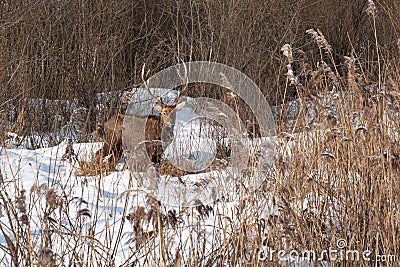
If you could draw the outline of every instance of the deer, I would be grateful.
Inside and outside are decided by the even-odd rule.
[[[146,151],[151,161],[156,164],[159,165],[161,161],[165,147],[172,142],[176,116],[172,111],[177,107],[182,92],[187,89],[187,84],[183,89],[179,91],[172,104],[167,104],[162,101],[162,96],[158,97],[153,94],[144,78],[144,70],[145,66],[142,67],[142,77],[146,90],[151,98],[156,100],[153,109],[161,115],[148,115],[147,118],[145,127]],[[122,134],[122,129],[127,108],[132,97],[132,93],[128,93],[121,99],[119,111],[104,123],[102,128],[100,127],[92,134],[102,140],[105,145],[97,151],[93,160],[95,164],[98,163],[106,163],[107,169],[115,169],[116,166],[119,160],[123,155]],[[185,65],[185,77],[187,74],[187,70]]]
[[[146,150],[150,160],[156,164],[160,164],[162,157],[164,148],[169,145],[172,141],[174,137],[173,133],[175,124],[176,114],[172,112],[178,105],[181,94],[187,87],[179,91],[172,104],[165,104],[162,100],[162,98],[154,96],[152,92],[146,87],[147,91],[152,98],[156,100],[155,104],[153,105],[153,109],[161,115],[148,115],[145,128]]]
[[[156,101],[152,108],[161,115],[148,115],[145,128],[146,150],[150,160],[155,164],[160,164],[163,153],[163,147],[164,147],[173,141],[173,131],[175,123],[175,114],[171,114],[173,110],[177,107],[181,94],[184,90],[179,91],[172,104],[166,104],[163,102],[161,97],[157,97],[146,87],[147,92]],[[128,93],[120,100],[120,107],[117,113],[104,122],[103,126],[98,126],[97,130],[91,134],[104,143],[103,147],[96,152],[92,163],[96,164],[106,164],[106,169],[111,170],[115,170],[118,162],[123,155],[122,130],[126,110],[129,102],[132,96],[132,93]],[[163,144],[161,140],[165,141]]]
[[[174,130],[176,114],[172,112],[178,105],[179,100],[183,91],[185,91],[188,87],[187,82],[183,89],[179,90],[172,104],[167,104],[162,101],[162,96],[158,97],[153,94],[149,88],[148,82],[145,79],[145,65],[143,65],[141,76],[144,85],[150,97],[156,101],[152,108],[161,115],[148,115],[147,117],[145,129],[146,151],[151,161],[157,165],[160,165],[164,150],[172,141],[174,136]],[[185,64],[184,63],[185,73],[183,79],[187,79],[188,72]]]

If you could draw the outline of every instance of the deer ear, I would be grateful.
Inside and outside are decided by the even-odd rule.
[[[163,108],[163,104],[159,102],[157,102],[154,106],[154,110],[157,112],[161,113]]]

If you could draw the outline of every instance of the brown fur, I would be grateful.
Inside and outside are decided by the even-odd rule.
[[[104,170],[114,170],[119,160],[123,156],[122,137],[122,129],[124,118],[123,112],[125,112],[128,101],[126,98],[121,100],[122,105],[119,113],[113,116],[105,122],[103,126],[96,130],[93,134],[95,136],[104,142],[103,147],[96,152],[93,162],[96,166],[104,166]],[[146,124],[146,134],[145,138],[149,141],[146,144],[146,149],[151,161],[155,163],[159,163],[163,152],[163,147],[161,143],[163,126],[165,126],[163,140],[168,143],[172,140],[175,117],[174,116],[168,117],[177,104],[177,100],[171,105],[163,104],[160,99],[154,106],[155,110],[161,113],[161,116],[151,115],[148,116]]]
[[[157,116],[153,115],[148,116],[146,123],[146,134],[145,138],[149,141],[146,144],[146,149],[148,154],[151,161],[155,163],[160,163],[161,158],[163,153],[163,148],[171,142],[173,137],[173,131],[175,120],[175,116],[168,117],[176,106],[176,104],[170,105],[166,105],[159,101],[155,106],[157,110],[161,111],[161,116]],[[162,140],[167,143],[162,144],[161,141]],[[161,105],[158,108],[157,105]],[[162,131],[164,127],[164,132]]]
[[[103,130],[98,130],[97,135],[101,138],[104,143],[103,147],[97,151],[94,160],[94,164],[105,164],[106,169],[114,170],[119,160],[123,156],[122,139],[122,127],[124,118],[124,114],[116,114],[104,123],[104,127]],[[101,131],[103,133],[98,133]]]
[[[104,142],[103,147],[99,149],[96,153],[91,165],[98,166],[104,166],[104,170],[115,170],[117,164],[119,160],[123,155],[122,138],[122,129],[124,118],[124,114],[128,105],[131,95],[130,93],[127,93],[121,100],[119,105],[118,112],[107,120],[102,127],[98,127],[98,128],[93,134],[96,138]]]

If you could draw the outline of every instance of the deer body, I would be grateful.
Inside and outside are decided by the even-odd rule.
[[[104,125],[98,129],[93,133],[97,138],[103,141],[103,147],[97,151],[94,159],[95,163],[105,163],[107,169],[115,169],[116,165],[123,154],[122,141],[122,128],[124,117],[124,115],[120,113],[114,115],[104,123]]]
[[[175,123],[175,113],[170,114],[176,106],[176,101],[171,105],[166,105],[160,100],[155,104],[154,109],[162,114],[159,116],[153,115],[147,116],[146,127],[146,133],[145,137],[147,141],[146,145],[146,149],[149,157],[152,162],[156,163],[160,163],[164,148],[172,141],[173,137],[173,131]],[[164,143],[160,142],[163,141]]]
[[[161,99],[158,99],[153,109],[162,115],[148,115],[146,123],[146,131],[145,135],[146,143],[146,150],[151,161],[159,164],[163,153],[163,147],[167,146],[173,139],[173,130],[175,122],[175,113],[170,114],[176,106],[179,98],[179,94],[171,105],[164,104]],[[122,139],[122,128],[128,101],[127,96],[121,100],[121,107],[118,113],[114,115],[103,124],[103,125],[92,134],[102,140],[104,144],[102,148],[97,151],[95,157],[95,163],[106,163],[106,169],[115,169],[116,165],[123,154]],[[164,143],[161,142],[162,139]]]

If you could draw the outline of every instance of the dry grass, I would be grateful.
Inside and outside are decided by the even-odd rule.
[[[23,135],[55,136],[58,130],[71,125],[72,111],[62,105],[49,109],[44,106],[27,104],[29,99],[38,98],[77,100],[77,106],[86,109],[81,128],[84,134],[93,131],[100,110],[94,93],[118,90],[140,82],[140,67],[144,62],[155,72],[182,60],[209,60],[228,64],[244,72],[257,83],[276,108],[278,136],[275,163],[269,168],[256,172],[257,156],[242,177],[245,182],[257,174],[262,182],[255,191],[243,184],[234,189],[240,200],[232,204],[231,211],[223,200],[216,200],[213,204],[198,203],[196,208],[169,209],[148,194],[145,206],[136,206],[132,191],[122,192],[118,199],[126,204],[122,214],[132,231],[124,233],[119,229],[115,244],[108,238],[104,244],[96,240],[98,214],[93,214],[84,198],[74,198],[49,184],[37,185],[27,191],[19,190],[18,181],[0,176],[0,233],[5,239],[0,246],[11,266],[114,266],[116,252],[125,236],[130,246],[124,266],[156,265],[165,266],[282,266],[276,259],[265,262],[259,260],[259,251],[263,246],[276,250],[313,250],[319,253],[331,247],[336,249],[339,238],[346,240],[348,249],[363,251],[369,249],[373,255],[400,255],[399,207],[400,203],[400,52],[399,42],[400,7],[397,1],[375,1],[375,10],[370,1],[353,1],[344,4],[340,1],[234,1],[229,3],[214,1],[161,1],[52,2],[12,1],[0,6],[0,47],[1,117],[0,130],[12,129]],[[189,86],[189,96],[206,96],[223,98],[225,91],[202,85]],[[40,233],[33,236],[29,219],[31,204],[40,201]],[[98,175],[96,182],[98,187],[96,209],[100,204],[103,175]],[[331,266],[355,266],[354,261],[330,262]],[[287,101],[295,98],[297,102],[295,117]],[[192,238],[175,243],[174,237],[182,237],[184,230]],[[18,194],[12,197],[6,189],[12,184]],[[85,183],[71,175],[67,180],[72,183]],[[240,107],[241,117],[248,118],[245,107]],[[90,164],[82,169],[98,174]],[[107,120],[116,107],[107,107]],[[214,216],[213,225],[207,225],[207,216]],[[78,206],[76,215],[70,212],[70,205]],[[371,262],[357,262],[357,266],[370,266]],[[60,116],[56,124],[47,118]],[[5,135],[0,141],[2,148],[7,142]],[[111,226],[103,231],[111,235]],[[166,174],[171,169],[167,164],[164,170]]]

